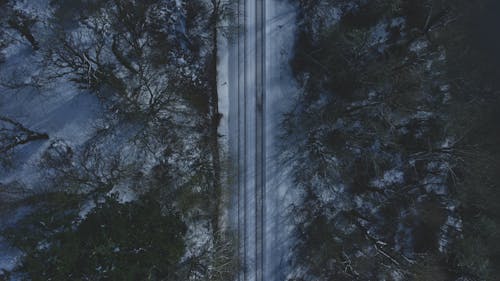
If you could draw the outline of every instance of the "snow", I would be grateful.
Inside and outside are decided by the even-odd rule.
[[[117,185],[112,188],[107,195],[115,197],[118,202],[121,203],[125,203],[132,202],[138,199],[138,194],[130,187],[126,184],[122,183],[122,184]]]
[[[211,241],[212,237],[208,228],[206,222],[198,221],[192,221],[187,224],[188,228],[187,232],[185,236],[186,242],[186,251],[181,259],[183,261],[188,260],[189,258],[201,256],[207,249],[211,247]]]
[[[461,233],[463,229],[463,224],[461,219],[451,215],[449,215],[446,220],[446,221],[441,227],[439,235],[438,244],[438,248],[440,252],[445,253],[448,249],[450,245],[450,237],[453,237],[449,234],[452,233]]]
[[[429,43],[427,40],[423,39],[418,39],[420,40],[417,40],[410,45],[409,50],[417,54],[420,54],[428,47]]]
[[[388,39],[389,33],[387,30],[388,25],[384,22],[382,22],[378,24],[371,30],[370,38],[369,43],[370,41],[370,45],[377,46],[377,45],[381,45],[387,41]],[[381,51],[384,49],[381,47],[379,47],[379,51]]]
[[[402,29],[404,28],[406,22],[404,17],[396,17],[398,18],[394,18],[391,20],[390,27],[396,27]]]
[[[4,115],[14,119],[30,129],[48,134],[51,140],[60,139],[74,145],[82,144],[92,135],[94,121],[98,120],[101,109],[97,99],[93,96],[76,88],[73,84],[61,79],[36,87],[22,87],[18,89],[0,88],[1,92],[0,99],[0,111]],[[32,51],[29,47],[19,43],[11,45],[6,53],[6,62],[0,66],[0,76],[2,81],[29,83],[36,80],[44,70],[40,55]],[[7,183],[18,181],[31,189],[39,180],[39,170],[37,166],[44,151],[49,145],[50,141],[38,141],[24,145],[15,151],[16,155],[14,165],[11,170],[0,170],[0,182]],[[23,77],[23,81],[16,81],[17,77]]]
[[[21,260],[23,254],[20,250],[14,247],[7,242],[4,237],[0,236],[0,274],[3,270],[10,271],[17,267]],[[14,226],[18,221],[22,219],[27,215],[33,210],[31,207],[25,206],[20,206],[20,207],[0,213],[0,231],[4,230],[5,228]]]
[[[20,122],[31,130],[49,134],[49,140],[32,142],[18,147],[13,151],[13,164],[8,168],[0,167],[0,186],[11,186],[16,184],[29,189],[49,189],[53,187],[44,177],[47,169],[39,165],[44,157],[57,159],[72,154],[68,157],[70,164],[77,169],[83,164],[77,158],[85,145],[91,144],[93,149],[102,154],[103,159],[92,158],[87,161],[90,166],[99,166],[94,175],[107,182],[108,157],[119,156],[120,165],[137,164],[130,169],[142,175],[146,175],[164,154],[165,143],[150,141],[152,152],[146,152],[131,138],[139,133],[139,125],[115,119],[114,113],[106,112],[102,101],[98,100],[95,94],[80,88],[68,79],[68,75],[58,78],[48,78],[55,70],[48,67],[42,50],[36,53],[18,34],[12,33],[16,38],[11,45],[2,50],[2,61],[0,65],[0,81],[24,85],[14,88],[0,86],[0,114],[7,116]],[[190,174],[195,161],[200,157],[200,148],[196,146],[199,136],[194,133],[181,140],[183,148],[190,153],[176,152],[167,161],[186,174]],[[127,175],[127,179],[121,179],[107,194],[122,203],[130,202],[138,199],[137,183]],[[36,16],[41,20],[48,18],[52,11],[48,7],[49,0],[32,1],[26,0],[18,0],[16,7]],[[2,268],[10,270],[17,264],[21,253],[10,246],[0,236],[0,273]],[[207,227],[194,224],[189,229],[189,241],[195,243],[188,251],[197,251],[210,235]],[[75,37],[79,47],[91,47],[93,34],[83,24],[67,30]],[[179,70],[196,82],[200,80],[195,70],[202,67],[202,63],[193,65],[177,54],[166,54],[174,57],[182,67]],[[176,7],[179,11],[174,18],[177,31],[186,35],[186,28],[183,4],[185,1],[175,0]],[[51,37],[43,38],[49,27],[38,23],[34,30],[43,48],[50,44]],[[80,207],[76,223],[85,218],[97,205],[90,200],[83,203]],[[222,124],[227,123],[228,100],[226,92],[226,99],[220,98],[220,112],[225,116]],[[199,120],[178,115],[173,116],[174,121],[192,125]],[[188,108],[184,105],[180,104],[174,109],[188,113]],[[163,88],[169,82],[165,79],[157,79]],[[161,118],[170,119],[173,114],[167,113]],[[221,134],[227,134],[227,128],[221,126]],[[8,221],[0,219],[0,229]],[[110,58],[103,54],[103,58],[106,62]],[[82,168],[76,172],[86,173]],[[188,181],[180,176],[179,181]],[[228,87],[220,84],[221,88]],[[190,55],[185,56],[191,60]],[[98,130],[100,134],[96,137]]]
[[[318,40],[320,36],[320,30],[325,26],[329,26],[336,23],[340,21],[342,14],[342,9],[335,7],[328,7],[323,7],[325,8],[320,7],[315,10],[315,16],[311,18],[313,24],[312,37],[313,41]],[[322,5],[333,5],[330,3],[322,3]]]
[[[264,280],[283,280],[293,270],[288,266],[291,259],[292,249],[294,241],[293,235],[294,227],[287,211],[290,205],[298,200],[298,191],[292,188],[293,184],[290,175],[290,167],[280,161],[280,152],[278,148],[281,143],[282,128],[281,124],[283,113],[289,111],[293,103],[292,95],[299,92],[298,86],[292,74],[289,62],[294,55],[292,47],[296,39],[297,17],[297,7],[287,1],[273,0],[275,1],[266,1],[266,71],[265,123],[266,141],[266,162],[265,227],[264,239],[265,243],[264,272]],[[339,19],[339,11],[336,10],[329,15],[332,20]]]
[[[290,186],[289,168],[280,163],[278,147],[282,114],[293,101],[290,97],[297,89],[288,62],[293,55],[291,51],[295,36],[296,7],[285,1],[266,1],[265,70],[265,100],[264,104],[265,126],[265,172],[266,186],[264,208],[264,280],[283,280],[291,269],[287,267],[291,252],[293,226],[287,221],[287,207],[295,198]],[[256,102],[254,97],[255,89],[255,69],[260,65],[255,65],[255,40],[255,3],[249,1],[246,8],[246,31],[248,47],[243,51],[243,36],[232,41],[226,47],[227,53],[221,52],[219,59],[219,110],[224,115],[221,121],[220,134],[228,137],[230,158],[234,161],[233,172],[236,176],[241,171],[240,183],[236,177],[234,189],[249,196],[244,200],[238,197],[235,191],[231,213],[235,231],[240,230],[240,250],[245,250],[246,265],[251,266],[255,258],[256,230],[254,190],[255,182],[256,125],[255,121]],[[253,270],[249,270],[246,277],[252,281],[255,277]],[[243,69],[243,56],[247,57],[246,69]],[[245,150],[247,158],[237,156],[242,156]],[[220,50],[225,49],[223,44]]]
[[[229,144],[228,133],[229,135],[229,105],[230,107],[229,95],[231,94],[229,90],[229,68],[227,67],[229,64],[229,52],[225,51],[229,49],[231,44],[230,39],[219,34],[218,43],[218,50],[222,50],[218,54],[218,58],[217,75],[218,79],[217,83],[218,99],[218,106],[219,112],[222,116],[218,130],[219,134],[223,136],[222,143],[223,143],[222,147],[227,147]]]
[[[42,157],[53,141],[59,141],[66,144],[68,148],[83,144],[92,134],[95,128],[94,124],[100,117],[102,111],[97,98],[84,91],[62,78],[50,81],[46,79],[50,71],[44,64],[42,54],[33,51],[31,47],[21,38],[15,35],[18,39],[2,51],[5,61],[0,66],[0,82],[5,83],[22,85],[18,87],[8,87],[0,86],[0,113],[21,123],[30,130],[48,134],[50,139],[46,141],[34,141],[18,147],[13,151],[12,166],[0,168],[0,183],[6,186],[17,185],[29,189],[41,188],[45,189],[49,188],[42,179],[42,175],[39,165]],[[4,238],[0,237],[0,270],[11,271],[18,265],[22,257],[22,252],[8,244]],[[16,1],[16,9],[22,10],[34,15],[41,21],[49,16],[48,1]],[[7,226],[14,226],[16,222],[31,209],[25,208],[10,210],[7,218],[2,216],[0,223],[0,230]],[[39,35],[44,33],[44,25],[36,24],[34,31]],[[84,207],[80,213],[81,217],[87,214],[89,209]]]
[[[87,216],[96,206],[94,200],[87,200],[80,208],[80,210],[78,216],[80,220],[84,220]]]
[[[376,187],[381,189],[388,186],[396,184],[402,184],[404,181],[404,174],[402,171],[395,169],[391,169],[393,170],[386,171],[383,176],[382,178],[379,178],[372,181],[372,186]]]
[[[16,268],[16,266],[20,263],[22,256],[22,252],[19,250],[9,245],[4,239],[5,238],[0,237],[0,273],[3,270],[7,271],[11,271]]]

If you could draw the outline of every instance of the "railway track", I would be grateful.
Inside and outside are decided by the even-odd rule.
[[[264,219],[265,209],[266,179],[266,158],[265,121],[266,81],[266,56],[265,52],[266,44],[266,33],[265,0],[255,0],[256,36],[255,48],[256,50],[255,60],[256,94],[255,119],[256,117],[256,164],[255,171],[256,169],[255,200],[256,201],[255,208],[256,222],[255,227],[256,235],[256,250],[255,254],[256,264],[255,268],[256,274],[256,281],[264,281],[265,239],[265,223]]]
[[[279,141],[278,137],[280,112],[287,100],[287,92],[295,91],[289,87],[292,76],[288,72],[288,57],[283,55],[283,50],[293,43],[294,38],[295,10],[287,1],[277,0],[237,0],[238,11],[235,21],[239,33],[229,45],[227,63],[227,75],[229,103],[228,125],[230,153],[235,165],[233,170],[235,191],[233,219],[238,238],[238,253],[240,264],[240,272],[237,281],[280,281],[285,279],[286,263],[289,245],[287,241],[289,231],[283,220],[287,202],[285,198],[289,184],[281,171],[286,170],[279,166],[275,147]]]
[[[239,276],[239,281],[264,281],[264,260],[265,244],[264,233],[265,229],[264,222],[265,206],[264,202],[266,183],[266,173],[265,109],[266,80],[265,75],[266,62],[265,55],[265,0],[239,0],[239,9],[238,18],[239,34],[233,56],[237,61],[237,72],[234,90],[237,94],[237,114],[232,114],[237,117],[237,156],[238,162],[237,175],[238,194],[237,198],[239,250],[241,274]]]

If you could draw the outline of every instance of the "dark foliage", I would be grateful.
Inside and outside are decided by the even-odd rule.
[[[499,11],[495,1],[409,1],[375,0],[371,1],[298,1],[301,8],[300,30],[292,63],[295,75],[303,87],[296,108],[285,117],[286,140],[293,140],[297,150],[287,142],[286,149],[294,166],[296,184],[306,195],[302,205],[295,208],[299,238],[297,265],[305,267],[314,280],[391,280],[397,276],[406,280],[454,280],[460,277],[474,276],[479,279],[495,280],[498,261],[496,247],[476,247],[497,236],[498,222],[493,201],[499,198],[496,194],[498,162],[498,116],[491,114],[499,105],[497,76],[499,70],[494,40],[488,40],[496,23],[492,11]],[[334,8],[340,13],[340,18],[332,17]]]

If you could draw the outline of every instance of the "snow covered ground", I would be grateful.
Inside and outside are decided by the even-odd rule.
[[[287,211],[289,206],[296,197],[291,187],[291,177],[288,176],[289,170],[279,161],[280,157],[279,153],[281,126],[282,114],[288,110],[298,89],[291,72],[289,62],[293,55],[292,51],[295,40],[296,18],[297,8],[291,5],[286,1],[274,0],[266,2],[266,104],[265,108],[266,116],[266,183],[265,224],[266,232],[265,239],[266,243],[265,258],[265,280],[286,280],[286,276],[290,270],[288,263],[291,257],[293,240],[292,233],[293,227],[289,220]]]
[[[47,74],[44,66],[42,54],[33,50],[30,46],[21,41],[10,46],[4,51],[5,61],[0,67],[0,93],[0,114],[15,120],[31,130],[48,134],[50,140],[31,142],[19,147],[14,152],[10,169],[0,169],[0,184],[8,184],[17,182],[28,188],[34,188],[39,179],[39,169],[38,165],[41,155],[53,140],[62,140],[74,147],[80,145],[90,138],[95,129],[95,124],[101,115],[102,109],[96,97],[85,91],[78,89],[74,84],[63,78],[50,81],[39,81]]]
[[[9,160],[9,165],[0,168],[0,188],[8,186],[16,186],[25,189],[35,189],[41,187],[41,174],[39,163],[44,152],[53,140],[61,140],[74,147],[82,144],[90,137],[94,130],[94,125],[102,111],[97,98],[84,91],[77,89],[72,83],[59,79],[49,82],[39,80],[44,74],[43,56],[24,41],[15,32],[6,30],[16,40],[1,52],[5,61],[0,65],[0,115],[14,120],[29,129],[38,132],[48,134],[49,139],[29,142],[14,149]],[[0,235],[0,270],[11,270],[20,262],[21,252],[10,245]],[[0,212],[0,230],[13,225],[28,212],[27,206],[15,208]],[[27,13],[36,13],[39,18],[46,14],[39,10],[47,10],[48,1],[19,1],[20,8]],[[43,34],[43,26],[36,26],[38,34]]]

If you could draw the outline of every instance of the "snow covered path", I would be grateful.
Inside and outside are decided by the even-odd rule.
[[[232,211],[233,219],[239,238],[239,253],[241,261],[241,273],[238,280],[245,281],[274,281],[285,280],[289,271],[288,262],[291,249],[290,243],[291,229],[286,219],[286,209],[291,201],[287,171],[278,161],[277,146],[280,132],[279,123],[282,115],[291,100],[291,96],[296,90],[288,63],[293,48],[295,25],[295,8],[284,0],[239,0],[239,15],[238,19],[239,35],[229,47],[228,57],[220,64],[222,74],[220,79],[227,79],[229,107],[227,122],[231,156],[235,165],[234,189],[236,194]]]

